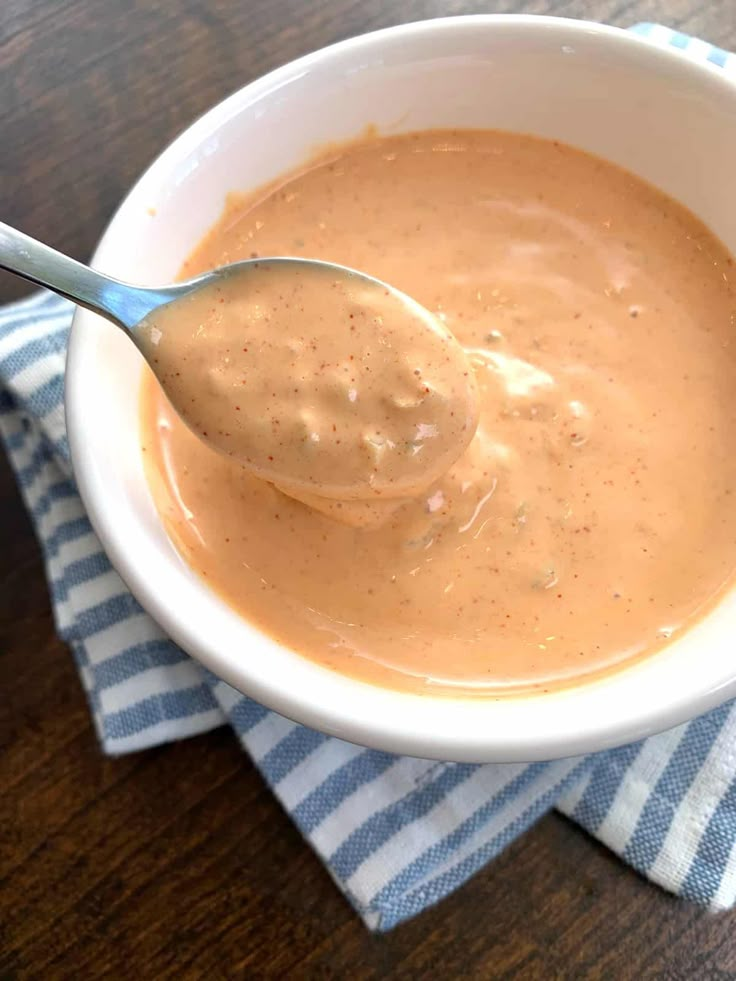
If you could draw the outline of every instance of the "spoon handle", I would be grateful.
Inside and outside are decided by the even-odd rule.
[[[167,290],[131,286],[106,276],[36,240],[0,221],[0,267],[46,288],[112,321],[123,328],[130,330],[155,308],[173,299],[173,293]]]

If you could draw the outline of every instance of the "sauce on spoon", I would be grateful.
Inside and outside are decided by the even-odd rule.
[[[151,313],[134,334],[174,407],[195,433],[256,475],[313,504],[331,509],[330,501],[360,501],[413,496],[444,474],[469,445],[477,426],[479,410],[476,382],[463,348],[440,320],[407,296],[372,278],[328,264],[301,260],[273,259],[238,265],[210,284]]]

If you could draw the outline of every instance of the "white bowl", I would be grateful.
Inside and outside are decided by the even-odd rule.
[[[694,64],[673,50],[661,50],[625,32],[588,23],[548,18],[479,16],[436,20],[389,29],[337,44],[281,68],[235,93],[192,125],[152,164],[121,205],[96,251],[93,265],[122,279],[155,285],[172,280],[186,254],[220,215],[227,191],[248,189],[298,164],[320,143],[358,135],[370,122],[386,133],[445,126],[503,128],[560,139],[619,163],[682,201],[736,252],[736,85],[716,69]],[[67,369],[67,421],[76,478],[90,517],[112,561],[141,603],[181,647],[242,692],[299,722],[358,743],[400,753],[458,761],[520,761],[573,755],[627,742],[674,725],[736,695],[736,665],[732,639],[736,623],[736,591],[729,593],[704,620],[661,652],[599,680],[553,694],[494,699],[405,694],[375,687],[326,670],[280,645],[238,616],[187,567],[167,538],[152,501],[142,468],[138,428],[139,357],[120,332],[81,309],[74,319]]]

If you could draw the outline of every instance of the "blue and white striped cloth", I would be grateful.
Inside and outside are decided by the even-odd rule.
[[[171,643],[136,603],[110,565],[87,520],[71,476],[62,404],[65,345],[71,316],[71,305],[47,294],[37,294],[0,311],[0,431],[43,549],[58,631],[72,649],[89,701],[100,741],[106,754],[124,753],[198,733],[229,723],[292,819],[329,868],[329,872],[371,929],[387,930],[450,893],[554,805],[567,814],[656,884],[715,910],[727,908],[736,901],[736,708],[733,702],[683,726],[637,744],[593,756],[531,765],[464,765],[398,757],[352,745],[294,724],[250,700],[208,673]],[[636,31],[736,73],[736,57],[660,26],[640,25]]]

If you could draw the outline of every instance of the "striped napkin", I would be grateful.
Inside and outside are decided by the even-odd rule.
[[[736,901],[736,709],[731,702],[685,725],[639,743],[592,756],[530,765],[465,765],[399,757],[349,744],[293,723],[255,703],[203,669],[168,640],[134,600],[111,567],[87,519],[71,475],[63,412],[64,354],[72,310],[68,303],[44,292],[0,310],[0,432],[43,549],[57,629],[73,652],[104,753],[128,753],[228,724],[337,883],[371,929],[385,931],[449,894],[553,806],[572,818],[657,884],[716,911]],[[657,42],[681,48],[684,54],[736,72],[736,56],[660,26],[641,25],[633,29]]]

